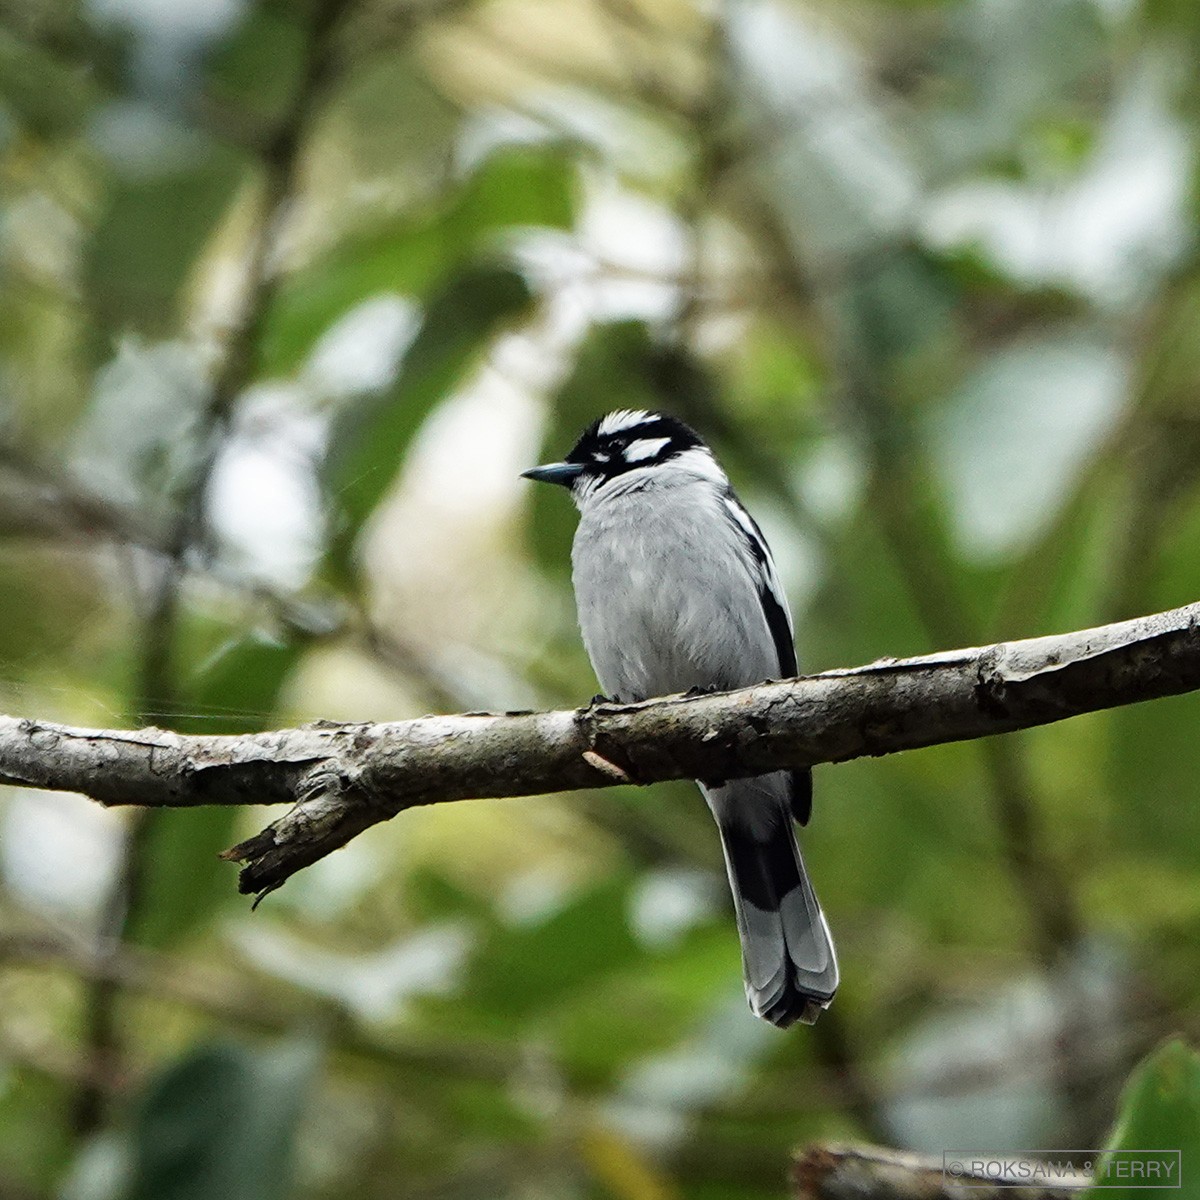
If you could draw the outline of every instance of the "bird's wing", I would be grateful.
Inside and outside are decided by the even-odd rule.
[[[798,671],[791,614],[768,544],[758,525],[731,488],[723,497],[724,508],[740,532],[752,558],[752,569],[763,614],[774,643],[780,678],[794,677]],[[812,795],[811,771],[804,770],[792,772],[791,806],[795,819],[805,825],[811,813]]]

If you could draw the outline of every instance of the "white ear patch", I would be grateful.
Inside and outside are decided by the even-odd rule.
[[[641,439],[631,442],[622,453],[626,462],[633,463],[653,458],[672,440],[668,437]]]
[[[598,432],[603,435],[611,435],[631,429],[641,424],[647,423],[655,419],[654,414],[640,410],[619,410],[608,414],[602,419],[598,428]]]
[[[705,447],[696,446],[684,451],[670,460],[670,465],[679,469],[684,469],[717,483],[727,485],[728,478],[709,450]]]

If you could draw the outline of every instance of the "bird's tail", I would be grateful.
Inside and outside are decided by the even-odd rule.
[[[779,807],[778,820],[765,829],[756,829],[742,821],[718,819],[741,943],[747,999],[754,1014],[784,1029],[797,1020],[811,1025],[832,1000],[838,985],[838,963],[829,930],[809,879],[787,809]]]

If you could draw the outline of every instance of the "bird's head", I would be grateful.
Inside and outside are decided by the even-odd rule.
[[[659,412],[636,410],[617,410],[598,419],[586,429],[564,461],[532,468],[522,473],[525,478],[567,486],[581,508],[589,499],[640,488],[665,471],[684,472],[722,482],[726,479],[707,446],[695,431],[678,419]]]

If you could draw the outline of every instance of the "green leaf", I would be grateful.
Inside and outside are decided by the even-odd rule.
[[[854,273],[849,279],[841,299],[846,328],[851,331],[859,363],[877,373],[881,380],[892,381],[914,372],[921,376],[917,384],[927,390],[930,383],[928,365],[951,330],[955,306],[959,302],[953,270],[912,246],[900,246]]]
[[[0,1089],[0,1178],[18,1194],[52,1195],[53,1180],[60,1179],[74,1149],[65,1118],[64,1093],[60,1083],[31,1067],[26,1070],[6,1060],[2,1069]],[[21,991],[15,989],[6,1002],[9,1012],[20,1005]]]
[[[234,842],[239,810],[231,805],[175,810],[157,810],[147,813],[141,836],[142,881],[135,910],[131,914],[128,937],[135,942],[160,948],[175,945],[206,923],[221,905],[236,896],[234,872],[217,855]],[[211,734],[245,732],[261,728],[275,708],[281,688],[303,651],[303,642],[274,643],[252,636],[239,640],[206,669],[182,702],[194,712],[172,721],[176,728]]]
[[[575,218],[574,168],[560,149],[544,146],[507,149],[492,156],[447,200],[419,216],[409,215],[358,233],[342,241],[332,253],[291,277],[284,285],[266,320],[257,370],[264,375],[285,374],[299,367],[325,329],[357,304],[381,292],[422,295],[449,271],[494,247],[499,235],[517,228],[536,227],[568,228]]]
[[[19,39],[6,30],[0,30],[0,106],[14,113],[31,135],[48,139],[76,131],[86,120],[89,106],[97,101],[99,93],[89,71],[72,69],[37,45]]]
[[[523,276],[507,266],[478,263],[462,270],[437,292],[427,304],[420,328],[405,356],[394,385],[348,408],[334,430],[325,473],[326,484],[343,520],[331,546],[331,564],[337,573],[346,572],[354,538],[390,486],[401,466],[412,437],[433,408],[462,380],[496,332],[528,311],[533,297]]]
[[[274,713],[282,687],[308,645],[303,637],[295,635],[285,641],[276,641],[252,633],[230,641],[206,662],[184,691],[182,703],[192,709],[175,722],[177,729],[212,734],[234,734],[258,731]]]
[[[1131,372],[1127,359],[1087,332],[1069,330],[1009,344],[987,357],[950,400],[929,415],[925,431],[933,462],[948,495],[951,515],[965,557],[996,561],[1012,555],[1045,531],[1068,500],[1083,470],[1122,416],[1128,404]]]
[[[1100,12],[1085,0],[1045,0],[1041,3],[1017,4],[990,11],[986,19],[977,5],[950,6],[943,43],[935,48],[937,72],[942,85],[935,103],[929,105],[922,122],[935,169],[969,171],[973,166],[1013,154],[1040,120],[1069,119],[1078,112],[1077,86],[1105,61],[1104,23]]]
[[[97,617],[96,590],[103,587],[100,576],[85,565],[64,564],[61,555],[35,544],[6,541],[0,553],[0,606],[7,615],[0,630],[0,668],[4,678],[25,677],[35,681],[44,676],[48,665],[64,659],[63,630],[92,630],[88,623]],[[91,653],[106,646],[102,632],[97,628],[94,639],[81,639]]]
[[[306,36],[304,25],[310,18],[303,5],[261,3],[253,5],[213,55],[208,65],[206,86],[214,102],[242,115],[249,126],[269,130],[284,121],[288,110],[302,84]]]
[[[85,281],[89,295],[103,326],[115,332],[132,327],[149,334],[168,336],[176,332],[179,291],[229,205],[245,164],[238,153],[182,130],[165,134],[176,142],[151,173],[132,169],[115,177],[84,257]]]
[[[497,928],[473,964],[455,1005],[468,1003],[492,1022],[498,1019],[519,1019],[552,1009],[570,998],[592,996],[612,974],[647,955],[630,933],[628,918],[629,878],[618,878],[579,895],[552,916],[538,924]]]
[[[288,1194],[296,1126],[319,1062],[318,1049],[310,1042],[299,1042],[271,1051],[254,1051],[232,1044],[215,1044],[196,1049],[152,1083],[141,1100],[133,1129],[134,1172],[127,1200],[280,1200]]]
[[[1105,1186],[1089,1188],[1088,1196],[1101,1200],[1139,1200],[1156,1178],[1172,1188],[1171,1195],[1181,1200],[1196,1200],[1200,1192],[1200,1056],[1178,1039],[1157,1048],[1134,1072],[1124,1089],[1119,1118],[1096,1174],[1097,1183]]]
[[[576,208],[574,168],[561,147],[543,145],[508,148],[491,156],[471,178],[447,217],[448,231],[472,237],[508,228],[539,227],[566,229],[572,225]]]
[[[1109,765],[1113,828],[1120,830],[1121,852],[1193,871],[1196,866],[1195,845],[1200,833],[1200,805],[1195,802],[1200,774],[1200,740],[1194,736],[1200,716],[1200,695],[1188,694],[1122,708],[1110,713]],[[1131,915],[1141,916],[1140,906],[1132,906]]]
[[[238,810],[230,805],[172,810],[158,809],[146,812],[139,838],[140,856],[143,863],[143,881],[135,907],[130,910],[127,940],[156,948],[172,947],[205,924],[216,909],[236,893],[236,878],[228,865],[219,860],[218,855],[237,840],[235,833]]]

